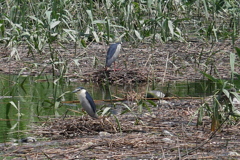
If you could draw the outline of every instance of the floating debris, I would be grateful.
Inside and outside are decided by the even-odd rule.
[[[165,94],[160,91],[152,90],[153,91],[148,91],[147,94],[147,98],[161,98],[165,97]]]

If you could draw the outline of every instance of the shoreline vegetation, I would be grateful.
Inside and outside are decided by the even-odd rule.
[[[57,109],[61,106],[61,101],[66,93],[58,92],[61,85],[76,81],[100,83],[110,88],[110,84],[135,84],[147,83],[149,87],[155,83],[163,84],[169,81],[208,80],[214,83],[214,94],[210,97],[201,97],[201,99],[182,99],[173,98],[164,103],[160,101],[147,100],[140,97],[137,92],[135,96],[140,98],[131,105],[118,102],[112,105],[121,105],[124,109],[120,115],[112,115],[109,111],[109,107],[102,107],[99,112],[103,114],[100,122],[87,117],[67,116],[63,119],[57,118],[50,118],[35,125],[26,132],[37,136],[37,141],[16,145],[10,141],[0,145],[0,157],[12,159],[24,158],[29,159],[118,159],[140,158],[155,159],[191,159],[240,158],[240,144],[235,141],[240,139],[239,128],[239,113],[234,98],[239,100],[240,77],[239,72],[240,43],[239,39],[240,25],[240,3],[236,0],[138,0],[76,0],[26,1],[13,0],[1,2],[0,27],[0,74],[14,74],[20,76],[34,76],[51,75],[52,79],[38,79],[35,83],[42,81],[52,82],[53,89],[52,98],[45,101]],[[107,74],[104,69],[106,55],[109,43],[123,41],[121,54],[116,62],[121,71],[115,72],[110,70]],[[23,86],[24,82],[18,83],[18,77],[16,82],[9,80],[12,89],[11,93],[6,86],[1,89],[3,96],[18,96],[17,88]],[[10,107],[16,110],[21,118],[20,109],[16,101],[10,99],[6,106],[6,117]]]

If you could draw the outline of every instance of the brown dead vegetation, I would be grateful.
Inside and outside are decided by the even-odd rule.
[[[87,116],[79,117],[75,117],[55,118],[36,126],[33,132],[36,136],[49,139],[47,140],[40,140],[34,143],[23,144],[19,146],[6,145],[1,147],[5,156],[12,156],[17,158],[38,159],[138,159],[140,158],[151,159],[211,159],[240,158],[238,152],[240,149],[240,144],[238,141],[240,137],[239,131],[239,125],[233,126],[224,125],[224,128],[216,133],[210,132],[210,120],[206,117],[204,120],[204,125],[196,127],[196,116],[194,116],[195,111],[201,103],[201,100],[176,100],[171,100],[167,103],[158,102],[158,106],[152,108],[151,114],[147,111],[141,114],[132,114],[116,115],[121,125],[121,131],[114,117],[100,117],[100,119],[94,120]]]
[[[0,145],[1,156],[8,157],[13,157],[13,159],[125,159],[230,159],[240,159],[240,145],[239,122],[234,126],[225,123],[223,129],[215,133],[210,132],[210,120],[206,117],[202,126],[196,126],[196,111],[203,101],[194,99],[169,99],[167,104],[163,104],[159,101],[158,106],[151,109],[152,112],[146,112],[139,114],[132,114],[116,115],[121,125],[121,131],[114,117],[103,117],[97,120],[93,120],[88,117],[70,117],[51,119],[37,126],[31,132],[38,137],[38,141],[34,143],[29,143],[15,146],[10,143]],[[175,42],[157,45],[155,49],[151,49],[148,44],[143,44],[138,49],[134,48],[127,44],[123,44],[124,51],[117,61],[118,66],[121,70],[115,72],[111,70],[107,72],[107,77],[104,68],[105,57],[107,48],[102,45],[97,44],[93,44],[83,51],[81,47],[75,54],[74,46],[69,46],[69,52],[59,51],[62,58],[66,61],[69,68],[68,72],[65,76],[75,80],[102,82],[106,81],[106,77],[112,83],[120,83],[146,82],[154,80],[160,82],[202,79],[202,75],[198,72],[202,70],[222,78],[228,78],[230,69],[229,62],[229,53],[234,51],[230,41],[226,41],[210,45],[204,43],[194,42],[185,43]],[[22,74],[32,75],[39,74],[44,68],[44,73],[52,73],[51,65],[48,65],[47,54],[36,57],[27,56],[26,50],[19,51],[22,61],[15,61],[13,57],[10,61],[7,61],[6,53],[1,54],[0,67],[2,73],[15,74],[19,72],[23,67],[28,67]],[[93,65],[93,55],[97,58],[99,62],[96,68]],[[235,64],[236,71],[240,71],[239,64]],[[31,65],[33,62],[37,62],[38,68]],[[72,61],[78,59],[79,67]],[[2,52],[10,52],[3,49]],[[86,55],[82,53],[89,53]]]

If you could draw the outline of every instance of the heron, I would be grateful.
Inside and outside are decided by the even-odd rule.
[[[121,47],[122,42],[116,42],[118,43],[111,44],[108,49],[107,53],[106,60],[105,70],[112,65],[113,62],[114,64],[114,71],[116,70],[115,67],[115,62],[118,57],[119,53],[120,53]]]
[[[89,93],[87,92],[85,88],[81,87],[77,88],[73,91],[73,93],[77,93],[77,95],[81,105],[82,105],[82,107],[88,114],[89,115],[93,118],[97,119],[98,117],[96,111],[96,106],[93,99]]]

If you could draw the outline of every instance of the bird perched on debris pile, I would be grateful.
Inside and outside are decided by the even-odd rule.
[[[114,71],[116,70],[115,67],[115,62],[118,57],[119,53],[120,53],[121,47],[122,42],[117,42],[119,43],[115,43],[110,45],[108,51],[107,50],[106,62],[105,69],[106,71],[108,66],[109,68],[113,62],[114,64]]]
[[[96,111],[96,106],[93,99],[87,91],[82,87],[80,87],[76,89],[72,92],[75,93],[77,93],[77,95],[80,101],[80,103],[85,111],[92,117],[94,118],[98,118]]]

